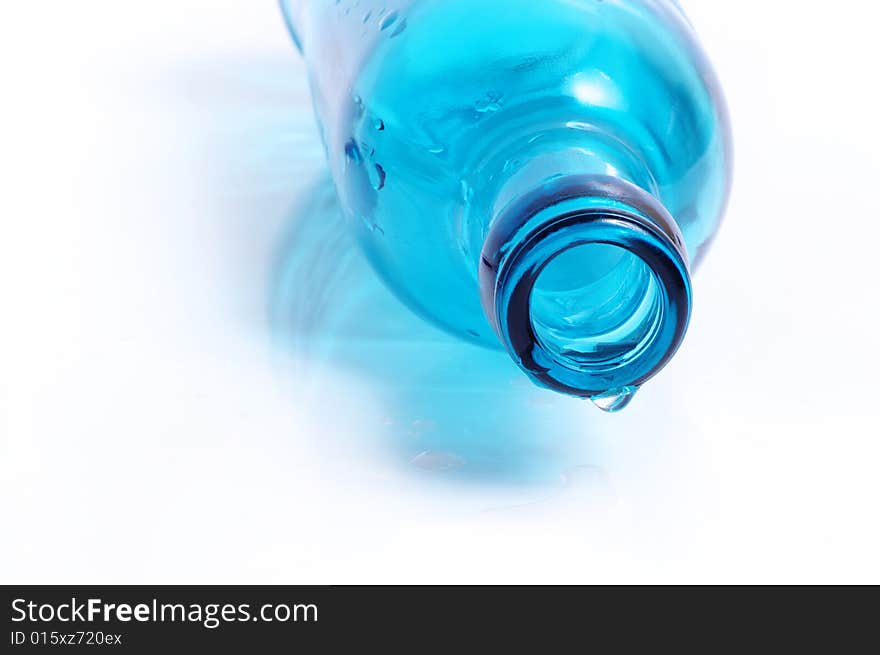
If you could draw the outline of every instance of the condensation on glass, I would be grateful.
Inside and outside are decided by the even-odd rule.
[[[658,373],[676,352],[687,330],[692,304],[691,274],[704,257],[720,223],[730,189],[731,145],[728,116],[718,81],[687,20],[672,0],[281,0],[293,38],[306,59],[321,136],[342,207],[377,271],[404,302],[427,319],[466,339],[506,350],[535,383],[571,395],[591,399],[606,412],[622,409],[644,383]]]

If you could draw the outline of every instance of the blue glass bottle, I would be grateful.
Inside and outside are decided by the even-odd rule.
[[[731,144],[728,118],[719,84],[684,15],[673,0],[281,0],[292,35],[307,61],[320,131],[342,207],[376,269],[407,304],[428,319],[466,339],[505,349],[536,383],[573,396],[590,398],[609,412],[619,409],[674,356],[687,330],[692,302],[691,273],[703,258],[720,224],[730,187]]]

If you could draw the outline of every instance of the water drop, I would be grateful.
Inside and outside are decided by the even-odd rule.
[[[374,126],[377,131],[384,131],[385,129],[385,124],[383,120],[379,118],[377,118],[374,123]]]
[[[390,34],[389,38],[394,38],[401,34],[407,27],[407,20],[403,18],[398,24],[396,28]]]
[[[355,116],[358,117],[362,116],[364,112],[364,106],[362,98],[358,95],[354,95],[353,100],[355,107]]]
[[[397,20],[399,16],[398,11],[394,11],[389,14],[383,18],[383,19],[380,23],[380,30],[385,31],[394,24]]]
[[[362,160],[362,156],[360,150],[354,140],[351,140],[346,143],[345,148],[345,153],[348,159],[356,163],[360,163]]]
[[[374,168],[370,173],[370,179],[372,187],[377,191],[378,191],[384,188],[386,179],[386,173],[383,167],[379,164],[375,164]]]
[[[637,386],[627,386],[607,391],[607,392],[591,397],[592,402],[600,409],[606,412],[611,413],[619,412],[626,408],[632,401],[639,389]]]

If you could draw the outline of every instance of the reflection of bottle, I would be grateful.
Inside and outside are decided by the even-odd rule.
[[[565,393],[594,399],[605,409],[621,408],[639,386],[659,371],[676,351],[686,331],[691,305],[690,270],[700,261],[719,224],[729,189],[730,145],[727,117],[718,83],[686,20],[672,0],[281,0],[285,15],[309,67],[318,122],[341,203],[379,273],[412,308],[457,334],[490,345],[502,344],[535,382]]]

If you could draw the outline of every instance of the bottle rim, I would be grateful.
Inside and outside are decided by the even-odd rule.
[[[576,176],[555,181],[511,204],[494,222],[483,248],[480,271],[482,300],[486,314],[505,347],[519,366],[538,384],[572,396],[593,398],[624,392],[630,395],[667,365],[682,343],[689,324],[692,300],[690,276],[683,238],[674,220],[656,199],[628,182],[603,176]],[[552,332],[540,329],[533,300],[538,280],[551,263],[573,249],[596,244],[621,249],[642,261],[652,295],[640,305],[634,339],[626,347],[616,344],[611,355],[583,355],[566,349],[566,343],[553,343]]]

